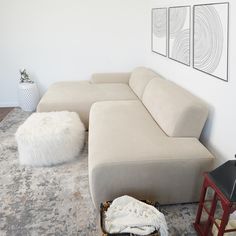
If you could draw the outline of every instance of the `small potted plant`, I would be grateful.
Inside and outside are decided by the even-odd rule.
[[[31,111],[29,112],[35,111],[36,108],[39,101],[39,94],[38,89],[36,84],[30,77],[25,68],[20,70],[19,97],[19,106],[20,106],[22,110],[27,111]]]
[[[29,75],[26,71],[26,69],[21,69],[20,72],[20,77],[21,75],[20,79],[20,83],[34,83],[33,80],[31,80]]]

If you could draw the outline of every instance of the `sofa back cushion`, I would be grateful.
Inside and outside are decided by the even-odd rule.
[[[184,89],[180,87],[174,83],[165,79],[159,78],[155,78],[149,82],[144,91],[143,97],[142,99],[143,103],[149,111],[158,124],[168,136],[177,137],[194,137],[199,138],[200,135],[208,115],[208,109],[206,104],[198,98],[193,95]]]
[[[149,81],[157,76],[158,76],[155,72],[150,69],[143,67],[137,67],[131,74],[129,82],[129,85],[135,93],[140,99],[142,99],[143,93],[145,88]]]

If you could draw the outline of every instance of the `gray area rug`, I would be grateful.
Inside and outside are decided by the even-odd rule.
[[[30,114],[14,108],[0,124],[0,236],[34,236],[43,235],[72,236],[77,235],[86,236],[101,235],[99,223],[99,216],[92,204],[89,192],[87,162],[87,142],[82,153],[75,161],[61,165],[45,168],[36,168],[20,166],[18,160],[17,146],[14,138],[14,134],[20,124],[24,122]],[[194,221],[197,207],[196,204],[185,204],[181,205],[163,206],[162,209],[168,224],[170,235],[187,235],[191,236],[196,234],[192,226]]]

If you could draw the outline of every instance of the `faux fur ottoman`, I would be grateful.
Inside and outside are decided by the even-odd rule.
[[[85,135],[85,130],[84,126],[79,117],[77,113],[73,112],[62,111],[60,112],[35,113],[30,116],[18,129],[15,135],[18,146],[19,156],[20,163],[24,165],[41,166],[47,166],[51,165],[65,162],[74,159],[79,153],[83,147],[84,143]]]

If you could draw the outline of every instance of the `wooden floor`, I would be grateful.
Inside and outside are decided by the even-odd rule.
[[[0,106],[0,121],[2,121],[7,114],[12,110],[15,108],[9,107],[8,107],[4,108],[6,107],[2,108]]]

